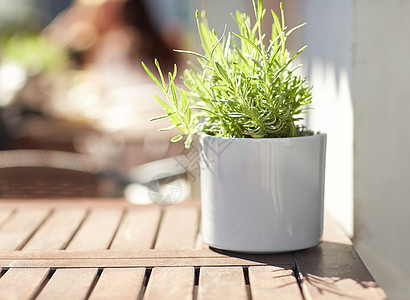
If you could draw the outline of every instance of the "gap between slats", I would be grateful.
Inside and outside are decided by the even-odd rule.
[[[38,225],[28,236],[15,250],[22,250],[24,247],[29,241],[38,231],[41,227],[48,219],[52,214],[54,210],[52,209],[50,209],[48,213],[44,218]]]
[[[60,249],[61,250],[66,250],[68,246],[74,238],[75,236],[78,232],[88,217],[90,213],[90,209],[87,209],[85,213],[83,218],[82,219],[79,223],[75,230],[74,230],[68,240],[64,243]]]
[[[159,233],[163,219],[164,215],[164,209],[162,209],[161,208],[160,215],[156,230],[154,235],[153,242],[150,249],[154,249],[156,244]]]
[[[0,268],[0,280],[4,274],[8,271],[8,268]]]
[[[148,283],[152,272],[152,268],[147,268],[145,274],[143,283],[140,295],[140,298],[138,299],[143,299],[143,298],[145,294]]]
[[[299,288],[302,296],[304,300],[311,300],[312,298],[304,281],[304,278],[301,270],[298,264],[295,253],[294,255],[293,253],[294,265],[294,275],[298,283]]]
[[[103,269],[101,268],[99,268],[89,289],[85,298],[85,299],[89,299],[90,296],[95,288],[97,284],[97,283],[101,277],[101,275],[103,271]]]
[[[117,234],[122,223],[124,219],[124,218],[128,211],[127,209],[123,209],[122,212],[121,216],[116,228],[115,229],[114,233],[108,246],[107,249],[110,249]]]
[[[41,292],[50,280],[55,272],[56,270],[54,269],[50,269],[48,272],[48,273],[37,289],[33,294],[31,298],[32,299],[36,299],[37,297]]]

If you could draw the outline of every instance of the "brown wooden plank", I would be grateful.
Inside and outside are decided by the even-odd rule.
[[[152,249],[150,250],[107,250],[103,251],[99,250],[87,251],[0,251],[0,265],[4,267],[14,266],[23,267],[39,267],[43,266],[52,267],[143,267],[168,266],[240,266],[263,265],[286,266],[294,266],[294,261],[292,255],[288,254],[272,255],[259,255],[228,253],[219,253],[209,249],[195,250],[168,250]]]
[[[51,300],[64,298],[65,299],[75,300],[76,299],[84,299],[87,295],[92,285],[97,274],[97,268],[89,269],[85,268],[83,269],[58,269],[53,275],[49,281],[45,286],[36,299],[39,300],[49,299]]]
[[[198,293],[198,300],[211,299],[248,299],[245,283],[243,268],[239,267],[202,267],[200,270]]]
[[[2,225],[10,216],[14,210],[13,208],[4,208],[0,209],[0,229]]]
[[[98,250],[107,249],[110,245],[118,226],[123,212],[123,208],[98,208],[96,209],[92,209],[81,227],[67,247],[70,250]]]
[[[23,208],[16,211],[7,221],[0,229],[0,250],[12,250],[21,249],[21,248],[38,228],[48,215],[49,213],[49,209],[25,209]]]
[[[18,269],[10,268],[0,279],[0,300],[19,299],[31,299],[41,284],[46,278],[48,274],[49,270],[48,268],[24,269]]]
[[[193,249],[195,246],[198,230],[199,222],[199,210],[195,207],[187,207],[173,206],[164,210],[164,214],[160,226],[155,246],[155,249]]]
[[[110,249],[151,249],[154,244],[155,239],[160,219],[161,211],[160,207],[153,207],[149,209],[130,209],[126,212]]]
[[[251,266],[249,269],[249,276],[251,295],[254,300],[271,298],[281,300],[279,299],[288,300],[288,299],[303,300],[302,295],[294,273],[292,269],[288,269],[272,266]]]
[[[67,209],[59,209],[53,212],[53,213],[47,220],[40,229],[23,248],[25,250],[39,250],[43,249],[52,250],[58,250],[65,247],[75,232],[86,213],[86,208],[79,209],[69,208]]]
[[[155,266],[167,267],[180,266],[178,267],[191,266],[250,266],[265,265],[266,262],[234,258],[219,258],[215,257],[205,258],[200,257],[194,258],[174,258],[133,258],[97,259],[93,258],[89,259],[82,258],[74,259],[70,258],[54,259],[50,260],[42,259],[34,260],[20,259],[15,261],[9,260],[0,260],[0,264],[5,267],[37,268],[41,267],[60,268],[110,268],[119,267],[123,268],[130,267],[157,267]],[[277,265],[277,261],[273,258],[269,260],[271,264]],[[287,267],[291,267],[294,265],[288,264],[278,264],[281,266]]]
[[[386,296],[377,284],[356,252],[351,242],[340,228],[329,215],[326,214],[324,228],[323,243],[316,247],[307,250],[295,252],[295,257],[302,282],[302,290],[306,298],[312,297],[314,299],[338,299],[341,297],[360,299],[386,299]]]
[[[177,300],[181,299],[192,299],[193,295],[195,276],[193,267],[157,267],[152,270],[144,297],[144,299],[150,300],[159,299],[173,299]]]
[[[132,299],[137,299],[141,292],[143,282],[145,274],[145,268],[107,268],[103,270],[103,271],[89,299],[91,300],[104,299],[117,299],[121,300]]]
[[[0,260],[17,260],[26,259],[30,260],[43,259],[49,260],[60,259],[114,259],[149,258],[228,258],[248,260],[267,264],[269,265],[274,262],[278,264],[294,264],[293,256],[291,253],[273,254],[253,254],[239,253],[224,251],[216,251],[209,249],[174,250],[160,249],[141,249],[139,250],[55,250],[38,250],[28,251],[24,250],[20,251],[0,251]]]

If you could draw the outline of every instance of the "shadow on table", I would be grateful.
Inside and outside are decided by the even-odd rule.
[[[260,264],[277,267],[293,271],[305,297],[310,297],[314,298],[319,297],[344,297],[354,299],[386,299],[385,293],[381,290],[351,244],[347,244],[325,241],[319,245],[309,249],[286,253],[264,254],[248,254],[222,250],[210,247],[212,251],[229,256],[248,260]]]
[[[319,296],[333,295],[356,299],[382,299],[386,298],[383,291],[381,290],[352,245],[325,241],[315,247],[308,249],[294,252],[294,256],[296,265],[300,279],[305,285],[312,297]]]
[[[252,253],[244,253],[225,250],[219,249],[209,246],[209,249],[217,253],[232,257],[238,258],[254,262],[258,265],[260,265],[283,266],[295,268],[295,263],[293,258],[292,253],[288,252],[289,253],[273,253],[275,254],[269,253],[258,254]]]

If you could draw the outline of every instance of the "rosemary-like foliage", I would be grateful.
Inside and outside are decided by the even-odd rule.
[[[166,114],[151,120],[169,117],[173,125],[165,130],[176,128],[182,132],[171,140],[175,142],[185,137],[185,146],[189,148],[193,135],[203,132],[212,135],[239,138],[264,138],[293,137],[301,134],[302,128],[295,124],[301,119],[298,115],[304,111],[304,106],[311,102],[311,87],[307,84],[306,79],[296,74],[295,70],[301,66],[292,67],[291,63],[306,47],[302,48],[291,56],[285,46],[286,40],[294,30],[304,25],[304,23],[290,30],[285,26],[283,6],[280,5],[281,19],[272,11],[272,34],[268,44],[263,43],[266,37],[261,30],[261,24],[266,11],[263,7],[262,0],[253,0],[253,4],[256,21],[253,25],[248,15],[238,12],[233,17],[238,25],[239,33],[225,33],[220,38],[209,28],[205,12],[196,12],[197,26],[204,54],[189,51],[175,50],[196,56],[200,65],[184,71],[182,79],[187,89],[176,88],[175,81],[177,74],[176,65],[173,73],[169,73],[167,83],[164,78],[159,63],[154,61],[159,73],[159,79],[142,63],[145,70],[166,95],[166,102],[156,96],[155,97],[165,110]]]

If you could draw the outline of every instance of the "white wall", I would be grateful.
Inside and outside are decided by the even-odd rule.
[[[313,99],[308,118],[308,126],[315,130],[319,130],[328,134],[325,199],[326,208],[343,227],[348,234],[352,235],[353,231],[353,119],[352,96],[352,71],[353,27],[352,0],[307,0],[301,2],[301,19],[308,23],[301,31],[303,43],[309,45],[303,56],[303,63],[309,80],[313,85]]]
[[[328,207],[336,218],[349,230],[349,224],[353,223],[349,216],[352,211],[352,193],[354,184],[354,245],[377,281],[386,292],[390,299],[407,299],[410,292],[410,214],[410,88],[409,80],[410,68],[410,1],[396,0],[387,1],[377,0],[307,0],[303,2],[301,18],[309,23],[303,37],[309,47],[305,57],[309,77],[314,86],[314,100],[316,108],[310,115],[309,124],[329,133],[326,201]]]
[[[354,81],[355,141],[355,244],[361,256],[368,265],[374,276],[384,288],[391,299],[409,299],[410,287],[410,118],[410,1],[393,0],[389,1],[360,0],[355,2],[355,34]]]

